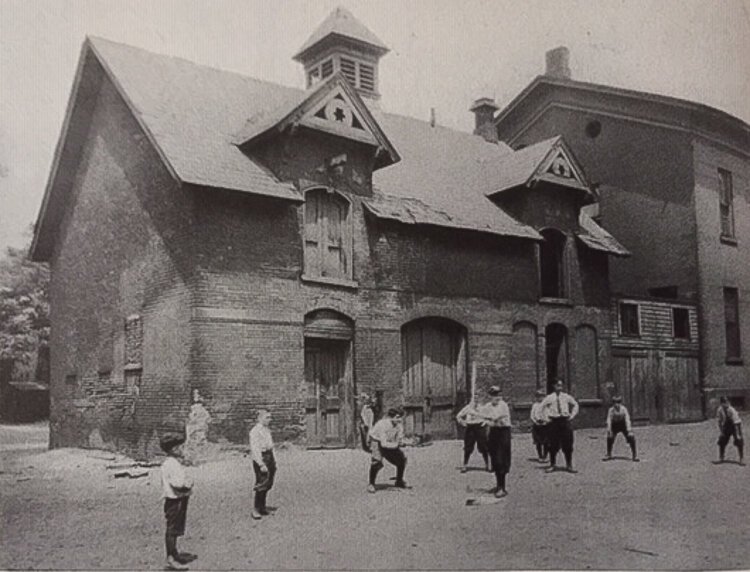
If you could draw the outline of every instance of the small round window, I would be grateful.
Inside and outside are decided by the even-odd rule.
[[[601,132],[602,127],[600,122],[596,120],[593,120],[588,122],[586,126],[585,131],[588,137],[593,139],[599,136]]]

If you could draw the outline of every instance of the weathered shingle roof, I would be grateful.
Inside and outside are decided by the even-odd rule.
[[[158,55],[139,49],[93,37],[90,42],[148,129],[181,180],[194,184],[231,189],[299,200],[299,195],[291,186],[277,181],[272,175],[241,152],[236,145],[238,134],[255,120],[264,126],[283,117],[307,97],[306,92],[199,65],[177,58]],[[384,195],[421,201],[435,211],[444,212],[447,218],[461,223],[448,225],[507,235],[540,238],[536,231],[510,217],[484,196],[505,169],[498,160],[515,153],[504,144],[490,144],[480,137],[442,127],[431,127],[428,122],[373,110],[373,116],[400,154],[402,161],[373,173],[374,186]]]
[[[632,254],[610,234],[595,222],[589,215],[582,211],[579,215],[579,222],[580,230],[576,233],[579,239],[589,248],[617,256],[626,257]]]
[[[326,37],[333,34],[353,39],[357,41],[363,42],[372,46],[382,53],[390,51],[385,44],[372,32],[363,24],[352,15],[346,8],[339,6],[327,17],[313,33],[294,56],[295,60],[299,61],[306,51],[307,51]]]
[[[89,38],[84,46],[84,56],[90,52],[98,59],[159,152],[168,167],[179,181],[206,187],[222,188],[296,201],[304,200],[293,185],[279,181],[265,168],[242,152],[237,145],[238,135],[278,121],[308,97],[309,92],[261,81],[238,74],[219,70],[97,38]],[[401,161],[373,172],[374,195],[366,207],[376,215],[417,224],[432,224],[537,240],[542,238],[537,231],[511,217],[487,197],[500,188],[525,184],[558,138],[516,152],[503,143],[493,144],[478,136],[437,126],[412,118],[390,114],[371,108],[372,116],[400,155]],[[46,259],[58,221],[48,217],[44,206],[50,196],[57,194],[53,202],[58,203],[66,190],[56,188],[54,167],[39,220],[32,250],[39,259]],[[604,245],[612,252],[617,249],[613,238],[592,227],[580,238],[593,248]],[[43,235],[44,246],[38,251],[37,239]]]

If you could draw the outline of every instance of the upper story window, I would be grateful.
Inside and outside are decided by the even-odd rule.
[[[304,218],[304,273],[307,278],[328,278],[342,280],[352,280],[352,245],[349,201],[336,192],[323,188],[310,190],[305,193]]]
[[[361,90],[371,92],[375,92],[375,69],[374,65],[348,58],[342,56],[340,59],[340,68],[342,73],[352,86]]]
[[[555,229],[546,229],[541,231],[544,240],[540,244],[540,265],[541,297],[546,298],[567,298],[566,281],[567,270],[565,254],[566,236],[561,232]]]
[[[739,311],[738,288],[723,288],[725,322],[726,356],[727,361],[734,362],[741,360],[741,345],[740,334]]]
[[[619,312],[619,324],[620,334],[624,336],[640,336],[639,304],[622,302],[620,303],[618,308]]]
[[[679,339],[690,340],[690,323],[689,310],[685,308],[672,307],[673,338]]]
[[[734,238],[735,234],[734,223],[733,200],[733,193],[732,172],[722,169],[718,169],[720,201],[721,236],[725,237]]]

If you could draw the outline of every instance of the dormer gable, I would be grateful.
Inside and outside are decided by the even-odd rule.
[[[305,94],[302,101],[290,108],[284,108],[249,119],[244,127],[233,140],[239,148],[249,149],[275,135],[304,127],[367,145],[373,148],[374,158],[374,170],[393,164],[400,160],[398,153],[358,94],[341,74],[337,73]]]

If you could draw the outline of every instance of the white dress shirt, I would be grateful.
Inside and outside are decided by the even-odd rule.
[[[548,419],[565,418],[572,420],[578,414],[579,406],[575,399],[570,395],[563,392],[558,393],[554,392],[543,399],[542,404],[545,415]]]
[[[397,423],[395,427],[391,419],[387,417],[375,423],[368,436],[379,443],[382,448],[389,449],[397,449],[401,444],[404,437],[404,431],[402,423]]]
[[[184,490],[178,491],[174,489],[192,489],[193,483],[187,474],[184,467],[177,458],[169,456],[161,465],[161,478],[164,498],[175,499],[190,496],[191,490]]]
[[[717,410],[717,417],[719,428],[722,429],[728,418],[733,424],[741,424],[742,421],[736,409],[731,406],[727,407],[726,412],[722,406],[719,406]]]
[[[257,423],[251,430],[249,434],[250,446],[252,459],[257,463],[263,467],[264,463],[262,457],[262,453],[266,451],[272,451],[274,446],[271,433],[269,429],[260,423]]]
[[[489,418],[486,422],[489,427],[511,427],[511,421],[509,407],[505,401],[501,400],[497,405],[493,405],[490,401],[479,408],[479,413],[486,418]]]
[[[478,416],[478,408],[472,401],[459,412],[456,418],[459,422],[469,425],[480,424],[484,422],[482,418]]]

